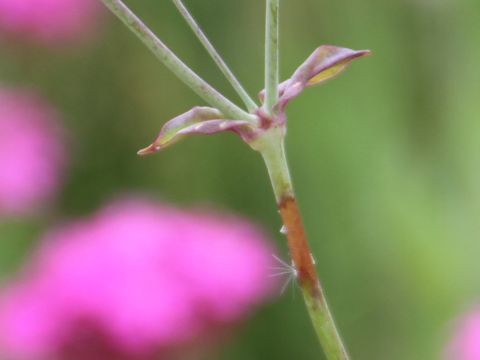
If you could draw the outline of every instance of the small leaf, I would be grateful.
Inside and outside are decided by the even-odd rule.
[[[347,48],[343,48],[329,45],[322,45],[313,52],[310,56],[295,72],[292,77],[279,85],[279,94],[280,98],[277,106],[282,110],[291,99],[297,96],[303,91],[305,87],[317,85],[322,83],[341,73],[353,59],[370,54],[370,51],[366,50],[355,51]]]
[[[328,45],[324,45],[315,50],[315,51],[308,60],[306,61],[314,66],[314,75],[309,79],[308,84],[310,86],[316,85],[335,76],[345,69],[351,60],[362,56],[369,55],[371,51],[365,50],[356,51],[346,48],[342,48]],[[310,66],[307,63],[306,66]]]
[[[240,131],[241,128],[252,124],[250,122],[241,120],[230,120],[224,119],[222,113],[216,109],[207,107],[195,107],[189,111],[167,122],[162,128],[160,132],[152,144],[138,152],[139,155],[148,155],[159,151],[188,135],[195,134],[211,134],[226,131]]]
[[[322,45],[313,52],[307,59],[295,72],[291,78],[281,83],[278,88],[279,94],[279,100],[276,106],[279,111],[283,111],[290,100],[298,96],[307,87],[317,85],[337,75],[345,69],[352,59],[359,57],[369,55],[371,51],[365,50],[356,51],[347,48],[343,48],[329,45]],[[263,102],[264,90],[258,95]]]

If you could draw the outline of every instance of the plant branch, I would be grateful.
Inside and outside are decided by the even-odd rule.
[[[239,81],[235,76],[218,52],[207,37],[181,0],[172,0],[175,5],[190,27],[224,75],[251,113],[252,112],[259,107],[250,96]]]
[[[257,135],[248,141],[249,145],[262,154],[269,173],[278,207],[286,232],[290,254],[297,273],[297,280],[302,291],[308,312],[320,342],[328,360],[348,360],[349,358],[338,332],[324,295],[315,267],[313,258],[307,240],[299,209],[296,200],[284,150],[285,126],[284,121],[277,121],[286,116],[282,113],[278,114],[275,108],[278,101],[279,69],[279,0],[267,0],[266,22],[265,97],[264,111],[266,112],[269,127],[258,129]],[[120,0],[102,0],[105,5],[124,22],[163,63],[185,83],[207,102],[231,119],[258,122],[257,116],[246,112],[226,98],[195,73],[185,64]],[[173,0],[199,38],[230,81],[235,84],[234,88],[238,91],[243,89],[186,9],[180,0]],[[245,102],[251,100],[245,91]],[[254,104],[246,105],[251,109]]]
[[[224,115],[233,119],[243,120],[256,121],[256,117],[243,110],[221,94],[193,71],[168,48],[121,0],[101,0],[105,5],[150,49],[159,60],[179,78],[210,105],[219,109]]]
[[[265,135],[265,139],[260,143],[258,149],[262,155],[268,170],[278,206],[287,236],[289,249],[292,260],[297,272],[297,280],[301,289],[314,328],[328,360],[348,360],[349,358],[344,345],[336,327],[318,278],[314,262],[307,239],[299,210],[294,193],[284,149],[284,136],[275,129],[271,129],[271,134]]]
[[[274,107],[278,100],[279,70],[279,4],[280,0],[267,0],[266,15],[266,38],[265,47],[265,98],[264,109],[268,115],[273,115]]]

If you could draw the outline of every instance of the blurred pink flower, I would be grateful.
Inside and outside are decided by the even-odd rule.
[[[464,315],[458,322],[454,334],[454,336],[447,349],[446,360],[480,360],[480,307],[477,308]]]
[[[31,39],[47,43],[66,42],[77,39],[84,36],[90,32],[97,19],[99,8],[99,0],[0,0],[0,29],[5,32],[15,35],[19,35]]]
[[[88,219],[71,224],[46,236],[45,245],[36,257],[23,277],[0,295],[0,348],[17,359],[41,359],[46,358],[90,360],[97,359],[171,359],[172,352],[180,347],[211,340],[228,325],[242,319],[257,304],[271,294],[272,284],[269,274],[273,250],[260,232],[249,223],[232,217],[186,212],[138,200],[115,203]]]
[[[28,211],[50,196],[58,188],[61,170],[63,166],[63,154],[62,133],[59,129],[55,112],[44,101],[34,94],[15,90],[0,89],[0,213],[16,213]]]

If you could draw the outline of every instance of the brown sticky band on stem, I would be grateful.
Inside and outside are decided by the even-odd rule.
[[[302,288],[310,291],[312,296],[317,299],[322,296],[317,275],[311,252],[308,244],[304,227],[301,218],[300,212],[296,201],[293,196],[289,195],[282,198],[279,207],[280,212],[285,228],[290,252],[293,262],[298,274],[298,279]]]

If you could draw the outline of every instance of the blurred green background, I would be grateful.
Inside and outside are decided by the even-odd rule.
[[[318,45],[327,43],[359,49],[370,48],[375,55],[355,62],[342,76],[315,89],[311,89],[289,105],[288,153],[297,192],[319,271],[336,319],[354,359],[422,360],[439,358],[453,319],[480,297],[479,261],[480,247],[480,97],[480,2],[472,0],[282,0],[282,78],[286,78]],[[284,252],[285,246],[267,175],[260,157],[231,134],[191,138],[153,157],[137,158],[136,151],[151,141],[164,121],[203,102],[164,68],[122,24],[105,12],[103,29],[94,41],[75,48],[48,50],[2,42],[0,50],[0,81],[5,85],[22,85],[39,89],[62,113],[70,135],[71,164],[68,177],[54,210],[41,218],[14,219],[0,223],[0,275],[3,279],[18,266],[45,227],[71,217],[88,214],[116,194],[147,191],[153,197],[184,205],[204,204],[246,215],[264,226]],[[280,299],[263,307],[220,352],[217,360],[323,359],[300,296],[287,291]],[[191,0],[185,1],[232,68],[253,95],[262,88],[263,76],[264,1],[252,0]],[[187,63],[227,95],[237,99],[169,1],[133,0],[127,2]]]

